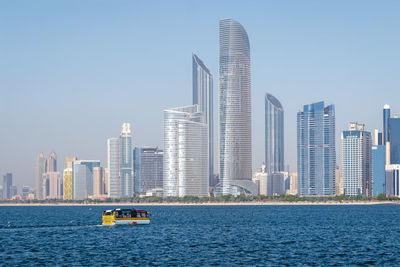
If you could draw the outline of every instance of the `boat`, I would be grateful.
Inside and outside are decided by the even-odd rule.
[[[141,225],[150,224],[150,217],[149,219],[150,212],[149,212],[145,210],[137,210],[133,208],[131,209],[119,209],[107,210],[103,211],[102,216],[102,225],[114,226],[115,225]]]

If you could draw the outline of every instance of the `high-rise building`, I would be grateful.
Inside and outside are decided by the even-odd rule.
[[[53,151],[52,151],[49,156],[46,163],[46,172],[56,172],[57,170],[57,156],[55,152]]]
[[[164,196],[168,197],[172,196],[176,197],[191,196],[197,196],[202,197],[208,195],[209,176],[208,155],[208,129],[207,124],[203,122],[202,113],[199,109],[199,105],[190,105],[192,106],[181,107],[164,110],[164,147],[163,180]]]
[[[7,174],[3,175],[3,199],[6,200],[11,199],[13,195],[12,194],[12,173],[5,173]]]
[[[66,167],[63,172],[63,199],[66,200],[72,200],[73,198],[73,169],[72,171],[73,165],[73,161],[74,163],[77,159],[77,157],[75,156],[67,156],[66,159]]]
[[[336,164],[335,139],[335,110],[333,104],[325,107],[324,102],[319,102],[303,106],[303,111],[297,113],[297,152],[299,191],[300,196],[330,196],[335,194],[335,168]]]
[[[83,200],[88,198],[88,197],[93,195],[93,169],[96,167],[100,167],[100,160],[78,160],[73,163],[73,200]]]
[[[145,147],[141,148],[134,148],[134,155],[135,191],[135,195],[145,195],[147,192],[157,188],[163,188],[163,151],[157,148],[149,147]]]
[[[65,168],[63,172],[63,199],[66,200],[72,200],[73,198],[73,175],[72,166],[69,168]]]
[[[224,195],[231,194],[237,195],[243,193],[252,193],[256,194],[258,192],[251,192],[251,188],[254,183],[251,181],[252,175],[252,151],[251,128],[251,82],[250,59],[250,46],[248,36],[242,25],[233,19],[221,19],[219,25],[220,29],[219,76],[219,150],[220,186],[219,193]]]
[[[36,178],[36,199],[43,199],[43,190],[42,192],[43,186],[42,174],[46,172],[46,159],[43,153],[44,152],[40,152],[37,157],[35,174]]]
[[[335,195],[339,196],[344,194],[343,184],[342,173],[341,168],[340,170],[338,166],[336,166],[335,173]]]
[[[45,172],[47,173],[43,173],[43,189],[44,196],[43,194],[44,199],[60,199],[61,197],[62,185],[61,181],[60,172]]]
[[[94,167],[93,170],[93,195],[95,196],[99,196],[104,194],[104,169],[101,167]]]
[[[377,129],[375,129],[374,132],[373,145],[379,146],[377,145],[383,145],[383,134]]]
[[[289,177],[290,181],[290,188],[288,194],[291,195],[297,195],[298,193],[298,177],[297,173],[291,173]]]
[[[387,196],[391,196],[400,197],[400,164],[389,164],[391,165],[386,165],[385,170],[386,168],[386,183],[385,188],[386,194]]]
[[[109,189],[109,170],[110,169],[106,168],[104,170],[105,175],[104,178],[104,194],[108,195]]]
[[[132,153],[132,142],[131,127],[130,123],[123,123],[121,132],[120,137],[120,168],[121,190],[121,197],[126,198],[133,196],[132,188],[133,190],[132,168],[133,168]]]
[[[400,164],[400,119],[396,116],[392,118],[389,118],[389,131],[390,151],[390,163],[393,164]]]
[[[357,196],[362,195],[366,197],[372,196],[372,189],[373,185],[372,178],[372,163],[371,148],[372,144],[371,133],[366,131],[364,124],[353,123],[349,123],[349,130],[342,132],[342,153],[343,185],[344,195],[351,196]]]
[[[107,148],[108,154],[108,172],[109,176],[108,197],[113,198],[121,198],[121,188],[120,165],[120,139],[118,138],[109,138],[107,143],[108,149]]]
[[[208,69],[197,55],[193,54],[192,56],[193,68],[193,105],[198,104],[199,108],[203,115],[204,122],[207,124],[208,130],[208,143],[209,165],[209,184],[211,187],[214,173],[214,138],[213,134],[214,130],[213,123],[213,77]]]
[[[372,148],[372,166],[373,188],[373,196],[376,196],[382,193],[385,194],[386,192],[385,186],[386,180],[386,174],[385,170],[386,160],[386,149],[384,145],[373,145]]]
[[[390,111],[390,106],[386,104],[383,109],[383,144],[386,145],[386,143],[390,141],[389,127]]]
[[[266,172],[271,173],[284,172],[284,111],[282,106],[280,102],[272,95],[267,93],[265,96],[265,154]]]

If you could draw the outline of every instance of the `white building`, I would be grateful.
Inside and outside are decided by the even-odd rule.
[[[164,197],[172,196],[176,197],[191,196],[208,196],[209,173],[208,150],[208,129],[207,124],[203,122],[203,118],[202,114],[199,110],[199,105],[190,105],[192,106],[181,107],[164,110],[164,150],[163,179]]]
[[[113,198],[120,198],[121,196],[121,188],[120,165],[120,139],[118,138],[109,138],[107,144],[108,150],[107,148],[108,154],[108,180],[109,184],[108,189],[108,197]]]
[[[386,194],[387,196],[391,196],[400,197],[400,174],[399,176],[400,168],[400,164],[389,164],[391,165],[386,165],[385,169],[386,171]]]

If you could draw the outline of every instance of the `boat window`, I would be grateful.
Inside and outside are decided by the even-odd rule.
[[[103,215],[112,215],[112,212],[110,211],[105,211],[104,210]]]

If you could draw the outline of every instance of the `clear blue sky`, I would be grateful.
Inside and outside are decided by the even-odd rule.
[[[346,128],[349,121],[365,123],[368,129],[381,128],[382,107],[386,102],[392,106],[392,114],[400,111],[400,1],[294,1],[78,1],[25,1],[1,0],[0,8],[0,173],[13,172],[15,184],[33,186],[36,155],[42,150],[47,156],[53,149],[58,155],[58,169],[63,169],[66,155],[75,155],[82,159],[100,159],[106,166],[106,138],[119,135],[122,122],[131,122],[134,133],[134,146],[162,145],[162,112],[164,108],[191,104],[191,52],[197,53],[214,75],[215,104],[218,88],[218,19],[230,17],[239,21],[245,28],[249,36],[251,48],[253,133],[253,168],[259,166],[264,159],[264,94],[269,91],[282,102],[285,110],[285,159],[294,171],[296,167],[296,113],[305,104],[323,100],[328,104],[335,104],[337,120],[337,155],[340,163],[340,131]]]

